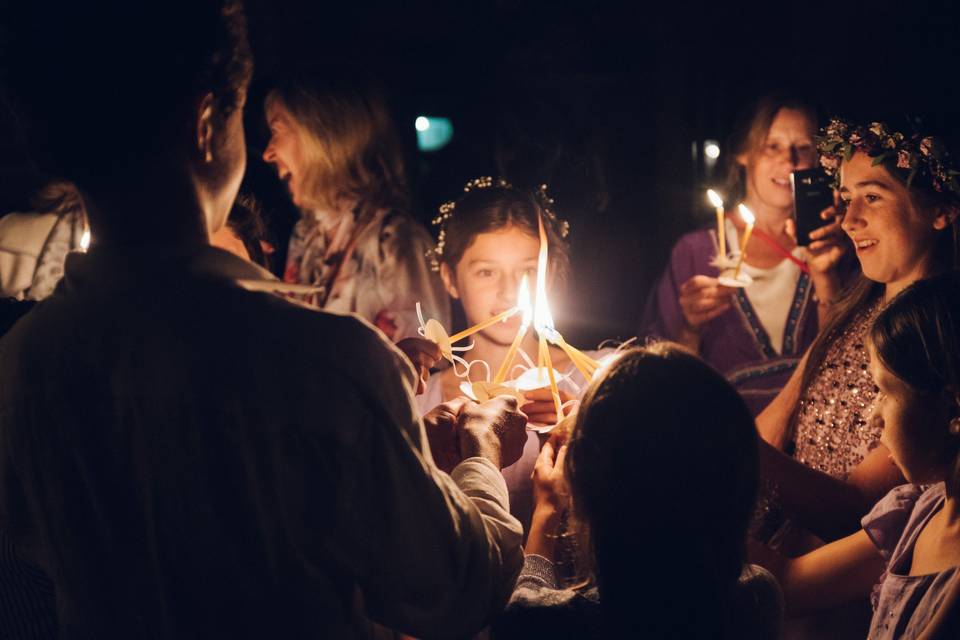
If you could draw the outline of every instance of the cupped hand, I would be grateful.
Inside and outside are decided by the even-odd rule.
[[[458,424],[459,416],[464,407],[473,402],[465,398],[458,398],[438,405],[423,416],[423,421],[431,453],[435,463],[440,470],[450,473],[461,460],[458,431]]]
[[[729,309],[731,305],[731,298],[735,291],[734,289],[720,285],[717,278],[701,275],[695,275],[680,286],[679,303],[688,326],[692,329],[697,330],[705,323],[717,317]]]
[[[430,371],[442,357],[440,347],[432,341],[422,338],[410,337],[399,341],[396,345],[406,356],[413,365],[418,375],[418,382],[416,392],[417,396],[426,390],[426,384],[429,379]]]
[[[519,410],[516,397],[500,396],[481,403],[471,403],[463,406],[458,417],[458,432],[461,459],[477,456],[486,458],[502,469],[514,464],[521,456],[527,437],[526,430],[527,416]]]
[[[521,407],[522,411],[527,415],[529,423],[543,426],[556,424],[558,420],[556,408],[550,388],[547,387],[528,391],[524,393],[525,402]],[[573,399],[573,395],[561,389],[559,393],[561,405]]]
[[[549,438],[543,446],[535,464],[533,475],[533,487],[535,508],[539,510],[546,508],[558,513],[566,509],[569,503],[569,491],[565,475],[565,461],[568,448],[565,438]]]

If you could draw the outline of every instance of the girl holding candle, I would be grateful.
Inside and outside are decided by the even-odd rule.
[[[356,313],[375,325],[394,341],[415,335],[418,326],[415,307],[418,301],[426,313],[446,324],[449,318],[449,305],[440,280],[430,269],[423,255],[433,245],[428,232],[407,214],[407,193],[400,145],[384,99],[372,85],[361,82],[358,75],[341,70],[327,70],[312,74],[292,77],[278,84],[266,97],[266,114],[271,136],[263,156],[288,186],[293,202],[302,212],[290,239],[284,278],[287,282],[321,286],[323,290],[308,300],[327,310]]]
[[[737,129],[731,148],[731,167],[725,197],[724,254],[744,257],[741,270],[754,280],[746,289],[727,288],[718,284],[719,269],[711,263],[716,254],[719,233],[715,226],[685,234],[674,247],[666,270],[647,303],[640,334],[673,339],[696,351],[729,379],[743,396],[755,415],[780,391],[818,330],[818,301],[834,301],[839,287],[838,263],[846,250],[837,222],[815,231],[808,250],[798,248],[788,226],[794,212],[790,176],[793,171],[813,167],[817,158],[813,137],[817,125],[814,111],[803,102],[776,96],[763,97]],[[738,213],[737,203],[745,204],[756,217],[755,230],[740,253],[746,223]],[[807,260],[809,275],[798,266],[797,260]],[[830,208],[823,215],[828,219],[836,213]],[[772,240],[778,248],[763,240],[758,233]]]
[[[540,245],[537,219],[542,215],[549,251],[547,286],[553,292],[565,281],[569,268],[568,246],[565,240],[567,225],[556,217],[549,197],[543,189],[529,191],[512,187],[506,181],[484,177],[468,182],[460,199],[441,206],[439,241],[432,257],[451,298],[460,304],[468,327],[476,325],[517,305],[520,286],[525,275],[528,280],[531,301],[534,293]],[[521,329],[525,314],[517,312],[504,322],[498,322],[470,336],[465,343],[473,342],[474,346],[464,357],[469,361],[481,360],[489,364],[491,380],[496,375]],[[528,522],[531,508],[530,476],[539,448],[538,436],[531,431],[521,461],[504,471],[511,493],[511,509],[522,522]],[[460,387],[462,381],[451,367],[429,378],[424,393],[416,398],[423,413],[462,394]],[[564,351],[551,345],[549,351],[554,369],[571,376],[559,383],[561,402],[574,399],[577,389],[587,384]],[[528,402],[521,407],[533,424],[554,424],[557,420],[554,401],[548,388],[526,393]],[[519,347],[536,362],[538,336],[531,324]],[[518,356],[507,367],[507,382],[517,377],[516,365],[526,363]],[[475,378],[482,378],[486,372],[480,364],[470,371]]]

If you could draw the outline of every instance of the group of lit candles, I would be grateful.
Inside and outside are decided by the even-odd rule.
[[[505,384],[522,343],[532,325],[538,336],[538,351],[537,366],[534,371],[529,370],[521,377],[528,381],[530,389],[550,387],[558,422],[565,416],[557,382],[559,373],[554,369],[549,347],[551,343],[563,351],[588,382],[600,367],[601,363],[567,343],[555,328],[546,293],[548,262],[548,242],[541,218],[539,222],[539,236],[540,244],[536,282],[536,293],[535,304],[531,303],[528,278],[524,275],[519,286],[516,305],[452,336],[448,336],[436,319],[427,321],[424,326],[424,337],[440,344],[441,352],[452,361],[453,344],[500,322],[505,321],[517,313],[522,313],[519,329],[491,382],[474,383],[473,388],[481,387],[488,395],[500,395],[499,391],[507,391]]]
[[[740,252],[734,269],[733,280],[739,280],[741,268],[746,254],[746,248],[755,224],[755,216],[746,205],[740,203],[738,207],[739,214],[746,226],[744,233],[740,241]],[[717,220],[718,257],[723,261],[727,255],[725,233],[725,213],[723,201],[713,189],[707,189],[707,197],[715,209]]]
[[[532,326],[538,336],[538,353],[536,369],[525,372],[521,377],[529,381],[529,388],[543,388],[549,386],[559,422],[564,416],[557,382],[558,374],[554,368],[549,348],[551,344],[561,349],[588,382],[603,364],[568,344],[555,328],[546,293],[546,283],[548,263],[548,242],[541,218],[539,222],[539,236],[540,244],[536,282],[535,304],[531,302],[528,278],[524,275],[519,286],[516,305],[449,337],[440,323],[432,319],[424,323],[423,336],[439,344],[446,359],[453,360],[454,344],[499,322],[503,322],[518,313],[522,314],[519,328],[492,380],[484,382],[472,383],[471,387],[490,396],[511,392],[507,380],[521,345]],[[755,217],[748,207],[740,203],[737,210],[746,226],[739,244],[740,252],[734,267],[732,281],[744,287],[748,278],[741,279],[740,274],[748,243],[755,224]],[[718,257],[722,263],[727,258],[724,202],[712,188],[706,194],[716,211],[717,224]]]

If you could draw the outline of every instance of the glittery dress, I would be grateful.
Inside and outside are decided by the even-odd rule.
[[[795,458],[805,465],[839,479],[845,479],[849,474],[879,442],[882,427],[869,419],[878,390],[868,372],[869,357],[865,342],[871,324],[880,308],[879,300],[857,316],[830,346],[817,373],[801,396],[795,434]]]

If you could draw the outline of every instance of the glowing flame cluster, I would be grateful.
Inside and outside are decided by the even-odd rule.
[[[542,219],[539,219],[539,238],[540,244],[538,260],[536,291],[536,304],[534,314],[534,327],[538,333],[543,333],[545,329],[553,330],[554,324],[548,303],[546,289],[546,280],[548,265],[548,242]]]

